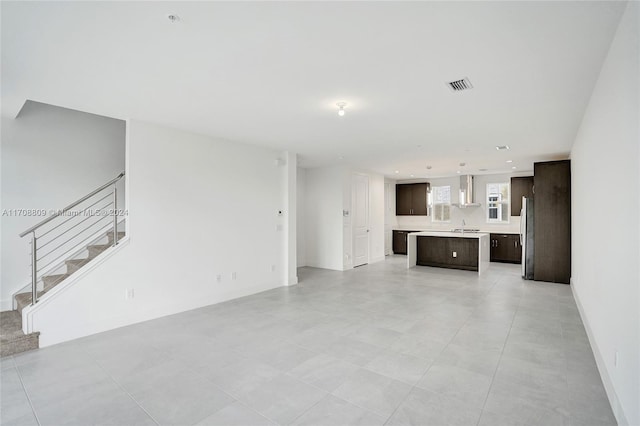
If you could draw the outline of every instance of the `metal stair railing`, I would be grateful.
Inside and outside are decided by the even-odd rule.
[[[67,249],[69,243],[78,237],[86,237],[87,232],[92,229],[96,230],[108,225],[107,219],[112,220],[113,232],[112,246],[118,245],[118,214],[117,189],[116,185],[125,175],[124,170],[118,176],[62,209],[55,212],[37,224],[18,235],[24,237],[30,234],[31,279],[32,305],[38,302],[38,286],[39,274],[54,263],[62,258],[64,263],[64,255],[77,250],[79,246],[73,245]],[[86,202],[91,204],[78,210],[72,210]],[[52,224],[54,220],[58,220],[54,225],[47,229],[45,225]],[[69,238],[62,240],[63,235]]]

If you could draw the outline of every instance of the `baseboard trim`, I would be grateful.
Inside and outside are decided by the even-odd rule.
[[[584,309],[577,293],[576,293],[574,280],[571,278],[570,282],[572,294],[576,303],[580,316],[585,328],[590,345],[593,351],[596,364],[614,415],[617,421],[619,426],[629,426],[629,423],[621,405],[605,363],[604,358],[595,339],[588,319],[584,312]]]

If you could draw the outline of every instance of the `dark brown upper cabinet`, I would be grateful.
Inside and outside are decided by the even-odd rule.
[[[531,198],[533,197],[534,176],[529,176],[527,177],[511,177],[511,216],[520,216],[522,207],[522,197]]]
[[[423,216],[428,216],[427,194],[429,187],[429,183],[415,183],[411,184],[396,184],[396,215]]]
[[[534,205],[534,280],[569,284],[571,276],[571,169],[569,160],[534,163],[535,200]]]

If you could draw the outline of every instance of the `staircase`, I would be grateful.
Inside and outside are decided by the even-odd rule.
[[[0,357],[7,356],[34,349],[39,348],[39,332],[30,333],[25,335],[22,330],[22,312],[24,308],[32,304],[32,292],[25,292],[19,293],[14,296],[17,306],[16,310],[0,312]],[[90,262],[100,254],[113,246],[113,241],[114,235],[112,230],[106,233],[108,243],[104,244],[91,244],[85,247],[89,257],[78,259],[70,259],[65,261],[66,269],[66,273],[62,274],[48,275],[41,277],[44,284],[43,290],[39,291],[37,296],[39,300],[49,291],[54,288]],[[118,240],[122,239],[126,233],[118,231],[117,236]]]
[[[79,259],[70,259],[65,261],[66,267],[66,273],[44,276],[42,278],[44,285],[43,289],[38,292],[38,299],[52,289],[76,272],[83,266],[87,264],[96,257],[113,245],[113,231],[109,231],[106,235],[109,243],[105,244],[90,245],[86,246],[88,253],[88,257]],[[17,311],[21,314],[24,307],[31,305],[32,301],[32,292],[20,293],[15,295],[15,299],[17,307]],[[118,232],[118,241],[126,234],[123,232]]]
[[[65,208],[24,232],[20,236],[31,235],[31,251],[32,283],[14,295],[16,310],[0,312],[0,356],[3,357],[38,348],[40,332],[24,334],[22,330],[22,313],[25,307],[35,304],[50,291],[111,247],[125,236],[125,232],[115,232],[119,226],[117,212],[116,184],[124,176],[124,171],[114,179]],[[68,217],[64,214],[75,208],[85,212],[95,206],[94,210],[112,209],[115,213],[110,216],[96,215],[98,219],[86,224],[93,216],[74,216]],[[103,234],[95,234],[105,230],[105,226],[110,222],[114,226]],[[98,205],[110,197],[106,205]],[[113,190],[104,196],[104,190]]]

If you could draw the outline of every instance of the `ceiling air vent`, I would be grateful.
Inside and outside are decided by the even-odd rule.
[[[463,78],[463,79],[450,82],[447,83],[451,90],[456,91],[462,91],[472,89],[473,87],[471,83],[468,78]]]

